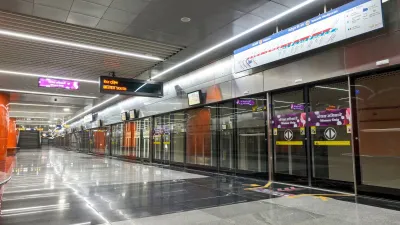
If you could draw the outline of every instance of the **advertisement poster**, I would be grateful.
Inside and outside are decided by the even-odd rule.
[[[383,21],[381,0],[356,0],[308,20],[243,47],[234,51],[234,69],[235,73],[243,71],[269,63],[325,46],[356,36],[375,30],[379,29],[383,27]]]
[[[306,113],[298,113],[294,114],[287,114],[277,115],[273,117],[271,122],[273,128],[293,128],[304,127],[306,124]]]
[[[308,120],[307,125],[310,126],[322,127],[325,126],[334,126],[347,125],[351,123],[351,112],[350,108],[347,108],[343,109],[339,109],[322,111],[318,111],[310,112],[308,115]]]

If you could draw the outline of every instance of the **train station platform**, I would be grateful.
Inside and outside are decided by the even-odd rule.
[[[305,224],[339,224],[343,225],[352,224],[400,224],[400,206],[398,202],[355,196],[351,194],[312,188],[223,175],[163,166],[126,162],[120,160],[90,155],[49,147],[49,149],[35,149],[18,153],[12,178],[5,187],[1,212],[0,224],[5,225],[43,224],[74,225],[92,224],[139,225],[168,224],[227,224]]]

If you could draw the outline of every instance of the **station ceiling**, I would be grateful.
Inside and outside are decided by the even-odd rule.
[[[197,53],[228,38],[232,37],[305,1],[305,0],[205,0],[198,1],[191,0],[0,0],[0,90],[11,93],[11,102],[23,105],[11,105],[11,116],[20,118],[41,117],[47,113],[49,121],[66,120],[73,115],[110,97],[99,93],[97,82],[83,82],[80,89],[75,91],[58,89],[38,88],[37,76],[28,76],[9,73],[14,72],[61,77],[67,79],[80,79],[95,81],[101,76],[114,72],[120,77],[135,77],[147,79],[149,75],[168,68]],[[239,47],[275,31],[277,24],[272,24],[254,35],[232,43],[219,51],[204,57],[163,79],[171,79],[187,71],[224,56],[232,51],[233,45]],[[132,53],[136,53],[161,59],[152,60],[107,52],[103,52],[71,46],[28,39],[13,35],[3,35],[1,31],[9,31],[22,34]],[[317,12],[321,10],[320,4],[342,4],[348,0],[320,0]],[[25,92],[39,92],[54,93],[54,95],[39,95]],[[63,114],[62,110],[70,105],[70,112]],[[184,17],[190,18],[190,22],[181,22]],[[35,107],[28,104],[47,105]],[[20,90],[21,92],[5,91],[7,90]]]

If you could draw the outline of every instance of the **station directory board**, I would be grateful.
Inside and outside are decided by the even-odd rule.
[[[286,58],[328,45],[360,35],[383,27],[382,0],[356,0],[349,3],[286,29],[265,38],[252,43],[234,51],[234,69],[235,73],[243,71]]]

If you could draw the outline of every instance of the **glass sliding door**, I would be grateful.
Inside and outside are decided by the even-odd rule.
[[[186,117],[183,111],[178,113],[173,113],[170,118],[171,120],[171,161],[173,162],[180,163],[184,163],[185,140],[186,138]]]
[[[170,159],[170,144],[171,146],[170,135],[171,130],[170,127],[170,116],[168,113],[167,115],[163,115],[161,116],[155,117],[154,121],[155,121],[154,125],[153,136],[153,143],[154,159],[162,163],[169,163]]]
[[[217,111],[215,106],[207,106],[203,108],[193,109],[187,111],[187,124],[186,128],[187,132],[186,143],[186,164],[196,165],[204,167],[212,167],[217,168],[217,162],[216,127],[216,121],[217,116],[216,111]]]
[[[119,156],[119,157],[123,156],[123,130],[124,124],[122,123],[118,124],[116,124],[111,126],[111,154],[114,156]]]
[[[150,145],[151,127],[151,118],[146,118],[141,120],[140,119],[141,138],[140,152],[140,156],[142,159],[149,160],[150,158]]]
[[[153,137],[153,156],[154,160],[158,161],[162,160],[162,154],[163,150],[162,143],[162,117],[160,116],[158,116],[154,118]]]
[[[297,183],[308,185],[307,155],[306,130],[305,124],[306,122],[306,105],[304,99],[304,91],[302,90],[297,90],[273,94],[272,92],[271,99],[271,109],[272,113],[271,122],[271,126],[273,130],[273,137],[272,137],[274,149],[274,180],[279,181]]]
[[[218,104],[219,114],[218,128],[219,134],[219,163],[220,161],[219,170],[222,171],[228,171],[235,172],[236,167],[235,165],[234,142],[235,116],[233,102],[228,102],[224,103]]]
[[[140,120],[138,120],[133,122],[134,124],[133,142],[132,146],[133,148],[133,153],[137,159],[141,159],[142,157],[140,150],[141,149],[141,145],[143,145],[141,136],[142,128],[141,129],[142,125],[141,126],[142,121]]]
[[[312,186],[316,186],[331,189],[354,192],[353,156],[352,152],[351,135],[351,114],[348,83],[347,80],[343,82],[333,83],[312,86],[309,90],[309,108],[307,126],[310,130],[312,167]]]
[[[356,154],[356,164],[359,174],[357,174],[358,192],[365,194],[394,199],[400,199],[400,175],[398,172],[400,169],[400,94],[400,71],[394,71],[390,72],[358,78],[352,84],[353,101],[356,107],[356,131],[354,135],[358,138],[358,154]]]
[[[170,115],[168,114],[163,116],[162,134],[163,148],[163,159],[164,163],[169,163],[170,159],[170,155],[171,151],[170,152],[171,140],[171,129],[170,124],[171,126]]]
[[[262,95],[251,97],[241,98],[236,100],[237,132],[237,161],[238,165],[237,167],[238,171],[237,172],[248,176],[259,177],[259,178],[268,179],[267,145],[265,135],[266,102],[266,97]]]
[[[106,148],[107,146],[106,141],[106,137],[107,129],[105,128],[98,128],[93,130],[92,131],[92,136],[91,140],[92,144],[91,152],[95,154],[105,155],[106,153]]]

